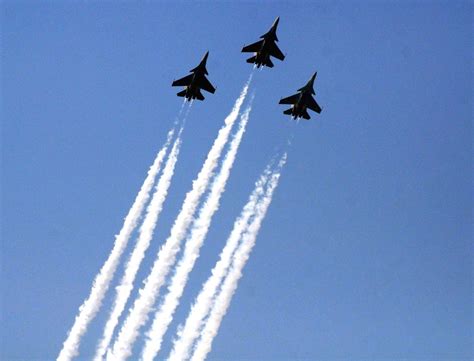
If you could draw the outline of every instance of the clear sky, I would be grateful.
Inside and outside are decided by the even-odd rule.
[[[210,354],[210,360],[459,360],[472,359],[472,250],[472,104],[472,3],[466,2],[206,2],[41,3],[3,1],[1,21],[2,43],[2,143],[1,360],[51,360],[56,357],[94,278],[112,248],[113,241],[155,155],[163,143],[182,102],[170,84],[193,68],[209,49],[208,77],[218,90],[201,103],[194,103],[183,136],[183,146],[175,175],[149,254],[156,254],[219,129],[252,70],[240,48],[258,39],[279,15],[279,46],[287,56],[284,62],[275,61],[275,67],[256,72],[251,88],[256,91],[252,114],[224,196],[168,334],[160,357],[167,356],[177,325],[184,320],[190,304],[214,264],[235,219],[267,162],[293,136],[288,162],[243,277]],[[316,98],[324,112],[298,124],[282,113],[278,100],[301,87],[316,70]],[[110,291],[103,309],[82,341],[81,356],[91,358],[111,303]],[[146,276],[152,259],[147,257],[139,278]]]

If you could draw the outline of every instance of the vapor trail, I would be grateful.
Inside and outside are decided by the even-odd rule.
[[[220,130],[198,176],[193,182],[192,190],[187,193],[179,214],[175,220],[169,236],[160,250],[149,274],[144,282],[144,286],[140,289],[139,294],[124,323],[112,348],[107,354],[107,360],[114,361],[124,360],[131,355],[133,344],[137,337],[141,326],[147,321],[148,315],[156,300],[159,291],[170,268],[174,264],[176,255],[179,250],[181,242],[184,237],[193,218],[195,210],[203,193],[207,188],[222,151],[228,139],[232,128],[237,118],[243,102],[246,96],[251,79],[250,77],[243,89],[230,114],[226,117],[224,126]]]
[[[212,309],[201,333],[201,337],[195,346],[191,361],[204,360],[211,349],[213,340],[218,331],[222,320],[229,306],[238,284],[238,282],[242,275],[242,271],[248,259],[254,245],[263,220],[265,216],[272,199],[273,193],[278,184],[282,168],[286,161],[286,152],[281,159],[276,170],[271,175],[265,194],[256,206],[254,218],[242,235],[242,241],[235,252],[230,270],[222,284],[221,290],[215,299]]]
[[[264,193],[264,189],[270,174],[270,167],[268,166],[255,184],[255,188],[250,196],[239,217],[235,222],[226,244],[221,252],[219,260],[211,271],[211,275],[204,284],[189,313],[184,325],[178,333],[178,339],[175,340],[173,348],[167,360],[186,360],[189,356],[190,351],[193,344],[198,337],[204,321],[212,306],[212,302],[217,292],[218,288],[225,276],[231,263],[232,257],[244,231],[248,226],[250,220],[253,216],[255,212],[255,208],[257,203]]]
[[[122,228],[117,236],[111,253],[94,280],[91,291],[89,296],[80,307],[73,326],[70,330],[61,350],[57,358],[58,361],[65,361],[70,360],[79,354],[79,347],[81,338],[87,330],[88,325],[92,321],[99,310],[102,304],[103,299],[108,289],[117,267],[121,256],[126,247],[131,234],[135,228],[145,205],[149,198],[151,189],[160,170],[170,142],[174,134],[175,130],[173,129],[168,132],[166,143],[158,153],[138,194],[132,206],[124,220]]]
[[[126,265],[124,274],[116,290],[116,297],[108,320],[105,326],[103,336],[98,345],[94,360],[101,361],[108,347],[120,317],[132,292],[135,279],[141,263],[150,244],[157,222],[159,216],[162,210],[174,172],[175,166],[178,158],[181,142],[182,126],[171,150],[162,174],[156,186],[152,199],[147,208],[147,214],[141,226],[139,236],[136,244]]]
[[[147,334],[147,339],[142,354],[142,359],[146,361],[152,361],[160,350],[163,337],[171,321],[190,274],[199,255],[199,251],[208,232],[213,216],[219,207],[220,199],[223,193],[233,165],[240,144],[245,131],[251,109],[250,104],[241,117],[239,127],[232,140],[219,172],[213,181],[210,192],[204,204],[200,209],[198,218],[194,220],[189,236],[186,242],[183,255],[176,268],[170,284],[168,287],[168,292],[155,315],[151,328]]]

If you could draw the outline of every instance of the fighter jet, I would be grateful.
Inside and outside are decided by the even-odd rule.
[[[282,61],[283,61],[285,57],[274,41],[278,41],[276,33],[277,28],[279,20],[279,17],[277,17],[269,31],[260,37],[262,39],[252,44],[243,47],[242,52],[248,52],[255,53],[253,56],[246,60],[249,63],[255,63],[257,67],[263,66],[267,66],[272,68],[274,65],[270,58],[272,56]]]
[[[208,92],[213,93],[215,92],[215,88],[209,81],[206,77],[208,74],[206,67],[207,57],[208,59],[209,52],[206,53],[198,66],[189,71],[193,74],[190,74],[180,79],[173,81],[172,86],[183,86],[186,88],[182,91],[177,93],[177,96],[184,97],[189,101],[192,99],[204,100],[205,99],[200,90],[202,89]]]
[[[282,113],[293,116],[293,119],[299,118],[310,119],[307,109],[310,109],[318,113],[319,113],[323,110],[321,108],[315,100],[312,95],[315,95],[314,88],[314,83],[317,73],[315,72],[308,82],[302,88],[298,89],[298,93],[282,99],[279,102],[279,104],[292,104],[292,107]]]

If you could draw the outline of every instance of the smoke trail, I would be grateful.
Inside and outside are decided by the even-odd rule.
[[[109,345],[115,329],[132,291],[135,278],[141,263],[150,244],[157,222],[160,213],[167,195],[179,153],[181,141],[182,126],[168,157],[165,167],[156,187],[155,192],[148,207],[146,216],[140,229],[140,233],[135,247],[133,250],[126,266],[124,274],[116,290],[116,295],[113,307],[108,320],[105,326],[103,336],[96,350],[95,361],[101,361]]]
[[[233,228],[224,248],[220,254],[220,258],[211,272],[211,275],[203,286],[193,305],[185,322],[184,326],[178,333],[178,339],[174,341],[174,346],[167,360],[184,360],[188,358],[193,344],[198,337],[204,320],[212,306],[212,301],[216,294],[219,286],[227,273],[233,255],[243,232],[248,226],[250,219],[254,216],[256,204],[264,193],[264,189],[270,174],[270,166],[267,167],[256,183],[254,189],[242,211],[239,217],[235,222]]]
[[[232,265],[224,281],[220,292],[215,299],[214,304],[204,327],[201,333],[201,337],[195,346],[191,361],[204,360],[211,349],[213,340],[218,331],[222,320],[229,306],[238,284],[238,282],[242,275],[242,271],[248,259],[256,240],[262,222],[265,216],[272,199],[273,193],[278,184],[282,168],[286,161],[286,152],[281,159],[276,170],[272,174],[265,194],[256,207],[255,216],[253,220],[245,231],[242,237],[242,242],[236,251],[234,256]]]
[[[150,196],[150,191],[159,172],[168,147],[175,131],[174,128],[168,132],[166,143],[158,153],[136,198],[124,221],[122,228],[117,236],[111,253],[94,280],[92,288],[89,296],[80,307],[73,326],[70,331],[57,358],[58,361],[65,361],[70,360],[79,354],[79,347],[81,338],[87,330],[88,325],[94,318],[101,306],[105,295],[116,270],[118,263],[131,235],[137,224],[143,209]]]
[[[119,333],[116,341],[107,354],[107,360],[115,361],[122,360],[131,355],[133,343],[138,335],[140,327],[147,321],[149,313],[154,304],[159,291],[170,268],[174,264],[176,255],[179,250],[181,241],[185,236],[192,219],[200,198],[207,188],[221,153],[229,137],[230,132],[237,118],[243,102],[246,96],[251,79],[251,75],[230,113],[226,118],[224,126],[220,129],[206,160],[193,184],[191,191],[187,193],[180,212],[176,218],[168,238],[160,250],[149,274],[144,282],[144,284]]]
[[[240,144],[245,131],[251,109],[251,105],[249,105],[241,117],[238,131],[235,134],[222,164],[220,172],[216,176],[212,184],[210,192],[204,204],[200,209],[198,218],[194,221],[188,238],[186,242],[183,255],[176,268],[170,284],[168,287],[168,293],[155,316],[146,341],[142,355],[142,359],[146,361],[152,361],[160,350],[163,337],[173,317],[174,312],[178,305],[189,276],[199,255],[200,249],[207,234],[214,214],[218,210],[221,196],[224,191],[228,179]]]

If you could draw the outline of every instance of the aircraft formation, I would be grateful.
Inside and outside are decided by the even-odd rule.
[[[271,57],[284,61],[285,57],[277,45],[278,38],[276,33],[279,21],[278,16],[269,30],[269,31],[262,35],[259,41],[243,47],[241,52],[248,53],[253,53],[253,56],[247,59],[247,63],[255,64],[257,68],[266,66],[270,68],[274,67]],[[213,94],[216,89],[207,78],[208,72],[206,68],[206,64],[209,53],[207,51],[198,66],[189,71],[191,74],[177,80],[173,81],[172,86],[181,86],[185,89],[177,93],[177,96],[184,97],[189,101],[196,99],[203,101],[205,99],[201,91],[201,89]],[[295,119],[300,118],[309,119],[311,118],[308,112],[309,109],[317,113],[321,113],[322,109],[313,97],[315,95],[314,86],[314,82],[316,78],[317,72],[315,72],[307,83],[299,89],[297,93],[280,100],[278,104],[288,104],[292,106],[282,113],[292,116]]]

